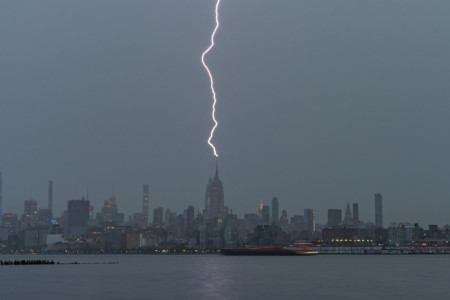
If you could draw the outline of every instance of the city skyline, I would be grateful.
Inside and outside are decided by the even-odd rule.
[[[450,111],[447,61],[450,44],[447,37],[449,3],[392,3],[388,1],[339,3],[290,1],[282,4],[272,1],[262,1],[257,4],[230,0],[221,2],[221,26],[216,36],[216,46],[206,59],[214,74],[219,101],[217,115],[221,122],[213,140],[220,150],[221,173],[226,189],[226,205],[238,212],[253,211],[260,200],[267,204],[275,196],[280,198],[280,209],[301,213],[303,208],[315,208],[321,222],[325,222],[327,209],[333,207],[344,209],[347,202],[360,204],[360,219],[373,219],[373,193],[383,193],[384,223],[394,220],[416,220],[421,223],[448,224],[450,168],[450,143],[446,137]],[[117,1],[94,4],[86,2],[54,2],[45,0],[33,6],[13,1],[0,2],[0,35],[3,41],[0,78],[2,82],[0,108],[0,165],[3,177],[3,211],[20,211],[24,200],[33,196],[40,204],[46,202],[48,180],[54,180],[54,213],[60,213],[68,199],[80,199],[88,191],[96,206],[114,192],[127,214],[141,210],[142,183],[150,183],[152,205],[183,208],[189,203],[202,208],[204,200],[204,180],[213,174],[214,159],[206,142],[212,123],[210,119],[211,99],[208,80],[200,61],[200,55],[207,46],[213,25],[214,1],[156,1],[128,4]]]
[[[149,209],[150,193],[149,184],[142,184],[142,210],[128,216],[122,212],[114,194],[104,201],[102,207],[95,210],[89,198],[67,200],[67,209],[59,216],[52,215],[53,191],[53,181],[49,181],[48,198],[48,208],[39,208],[36,200],[24,200],[23,214],[5,213],[0,216],[0,243],[2,247],[2,253],[41,252],[52,252],[67,253],[75,250],[101,253],[107,251],[126,251],[130,250],[148,253],[163,251],[167,247],[176,253],[177,249],[189,253],[196,253],[210,250],[216,252],[237,247],[274,246],[287,246],[291,244],[306,243],[323,246],[319,253],[376,254],[393,252],[400,253],[448,253],[450,250],[447,246],[450,233],[450,223],[443,226],[435,224],[420,224],[416,222],[397,222],[384,226],[383,221],[382,194],[374,193],[374,208],[375,222],[360,220],[359,215],[359,203],[347,203],[343,217],[342,209],[328,208],[327,224],[318,222],[316,209],[306,207],[301,215],[282,210],[279,218],[279,200],[275,196],[269,205],[260,201],[257,212],[246,212],[242,218],[224,205],[224,187],[219,175],[219,168],[216,160],[215,176],[209,179],[205,191],[205,206],[203,210],[190,205],[180,212],[169,208],[157,207],[153,209],[153,219],[149,221]]]
[[[193,205],[197,212],[201,212],[207,216],[211,216],[209,211],[213,211],[213,215],[224,217],[228,213],[231,211],[239,217],[243,217],[246,214],[258,211],[260,214],[262,210],[262,205],[269,207],[271,217],[276,211],[278,216],[284,208],[279,209],[279,201],[277,196],[272,197],[272,199],[259,200],[259,203],[255,203],[254,210],[246,211],[240,211],[228,206],[225,200],[222,182],[219,178],[218,160],[216,160],[214,176],[210,176],[206,189],[206,196],[203,201],[204,205]],[[383,219],[384,211],[381,203],[383,196],[381,193],[373,193],[372,201],[375,200],[375,209],[365,215],[373,214],[371,219],[371,217],[360,219],[359,206],[361,202],[351,202],[352,209],[349,208],[350,202],[341,203],[341,208],[328,208],[324,211],[319,213],[317,218],[317,209],[313,208],[315,222],[325,225],[329,225],[334,226],[341,223],[349,226],[355,225],[360,221],[368,222],[380,227],[384,227]],[[182,213],[186,207],[173,207],[161,205],[152,202],[150,184],[146,183],[140,185],[141,191],[141,210],[138,209],[133,211],[121,205],[121,210],[124,215],[136,218],[142,218],[141,223],[149,224],[154,220],[149,218],[152,212],[156,209],[172,209],[176,212]],[[91,201],[92,214],[100,208],[104,201],[114,198],[115,203],[120,204],[114,191],[109,195],[103,198],[94,200],[89,197],[89,190],[86,194],[79,197],[66,200],[62,200],[63,204],[61,211],[61,216],[67,208],[67,201],[76,201],[85,199]],[[46,203],[42,203],[44,200],[39,201],[33,198],[26,199],[22,202],[33,201],[37,208],[47,208],[51,217],[53,214],[53,179],[48,182],[48,191]],[[397,219],[389,220],[386,224],[416,223],[419,220],[409,219]],[[299,206],[294,210],[290,212],[289,218],[302,212],[306,212],[309,208]],[[422,224],[436,224],[442,226],[450,224],[450,223],[438,223],[431,220],[428,222],[419,222]],[[23,211],[19,210],[17,211],[5,211],[1,213],[19,214]],[[0,173],[0,199],[2,199],[2,178]],[[345,222],[350,213],[351,223]],[[330,218],[335,221],[330,224]],[[54,215],[55,218],[61,217],[59,215]],[[333,211],[331,217],[329,211]],[[188,203],[191,207],[193,203]],[[342,213],[345,209],[345,215]]]

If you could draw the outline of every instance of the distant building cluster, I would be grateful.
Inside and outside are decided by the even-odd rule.
[[[246,213],[243,218],[238,218],[225,204],[224,189],[217,165],[214,177],[209,179],[205,193],[205,204],[202,210],[196,209],[190,204],[182,213],[159,207],[153,209],[152,220],[149,219],[150,211],[150,188],[148,184],[143,184],[142,195],[142,211],[135,213],[127,218],[119,209],[116,197],[114,195],[104,201],[103,206],[96,213],[90,202],[89,197],[67,201],[67,208],[62,215],[57,217],[53,215],[53,181],[48,182],[48,208],[38,208],[36,199],[24,200],[24,209],[21,215],[2,212],[2,180],[0,171],[0,251],[4,253],[30,251],[53,251],[57,252],[78,251],[96,251],[152,249],[214,249],[265,246],[287,246],[296,242],[311,242],[317,245],[333,247],[407,245],[447,245],[450,226],[440,228],[436,225],[429,225],[427,229],[411,223],[390,224],[386,229],[383,225],[382,195],[378,192],[374,196],[374,223],[359,220],[359,203],[347,203],[344,213],[338,208],[328,210],[327,224],[316,223],[316,211],[311,208],[305,208],[302,215],[289,216],[286,210],[279,211],[279,199],[275,196],[268,205],[261,201],[253,213]]]

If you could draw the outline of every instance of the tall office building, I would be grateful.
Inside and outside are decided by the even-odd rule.
[[[378,227],[383,227],[383,223],[382,206],[382,196],[380,193],[376,193],[374,196],[375,202],[375,225]]]
[[[340,209],[328,209],[328,226],[332,227],[340,225],[342,222],[342,210]]]
[[[280,221],[280,225],[283,229],[287,229],[287,228],[289,224],[289,220],[287,215],[287,211],[285,210],[283,210],[281,214]]]
[[[215,219],[217,218],[222,219],[225,217],[224,196],[224,191],[222,183],[219,178],[217,161],[216,163],[216,170],[214,178],[210,178],[209,182],[206,188],[205,203],[205,207],[206,219]]]
[[[120,212],[118,209],[116,196],[112,195],[111,197],[104,201],[104,205],[100,213],[97,213],[97,220],[98,220],[104,223],[115,224],[122,224],[124,221],[124,213]]]
[[[82,235],[86,234],[88,226],[90,206],[90,201],[86,200],[69,200],[68,203],[68,219],[69,233],[72,235]]]
[[[52,216],[53,209],[52,211],[53,203],[53,181],[49,181],[48,192],[48,209],[50,216],[51,218]]]
[[[258,207],[258,215],[261,219],[262,218],[263,208],[263,204],[261,199]]]
[[[263,205],[262,214],[262,221],[264,225],[270,225],[270,206],[268,205]]]
[[[193,206],[191,205],[184,211],[183,215],[185,219],[186,231],[186,235],[189,236],[191,235],[195,228],[195,210]]]
[[[158,207],[153,210],[153,226],[156,227],[161,227],[164,225],[163,222],[163,209],[162,207]]]
[[[148,223],[149,209],[149,186],[148,184],[144,184],[143,187],[143,211],[142,213],[144,217],[145,221],[145,225],[146,227]]]
[[[347,203],[345,212],[345,216],[343,221],[343,225],[347,226],[351,226],[353,225],[353,221],[352,212],[351,212],[349,203]]]
[[[307,230],[315,232],[315,220],[316,214],[314,209],[304,209],[304,217],[307,229]]]
[[[107,219],[109,223],[110,222],[114,214],[118,212],[117,202],[116,197],[117,196],[113,195],[111,197],[104,201],[104,205],[101,211],[101,213],[105,219]]]
[[[271,206],[272,212],[272,221],[276,223],[280,222],[279,221],[279,215],[278,198],[276,197],[275,196],[272,200],[272,208]]]
[[[353,203],[353,226],[358,226],[359,222],[359,207],[358,203]]]
[[[175,224],[176,218],[176,213],[171,211],[169,208],[167,208],[164,214],[164,223],[166,228],[168,228],[172,225]]]

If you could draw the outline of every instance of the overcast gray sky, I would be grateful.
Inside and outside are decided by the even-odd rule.
[[[217,117],[220,123],[214,140],[219,152],[220,176],[224,184],[226,204],[239,214],[256,211],[259,201],[268,203],[274,195],[280,198],[280,209],[287,209],[289,216],[303,213],[304,208],[316,208],[319,221],[326,222],[327,208],[344,208],[347,202],[359,202],[361,219],[374,221],[374,192],[383,193],[384,221],[417,221],[423,225],[450,223],[450,144],[448,130],[450,126],[450,38],[450,1],[325,1],[223,0],[220,11],[221,27],[216,37],[216,46],[206,59],[215,77],[218,96]],[[191,204],[202,209],[207,179],[214,173],[214,157],[206,142],[212,123],[210,118],[211,98],[208,78],[200,62],[201,52],[209,45],[209,37],[214,25],[214,0],[92,1],[5,1],[0,1],[0,163],[4,184],[4,211],[23,213],[23,200],[33,197],[42,208],[46,206],[48,180],[54,180],[54,210],[57,215],[67,207],[67,201],[84,195],[88,186],[91,200],[97,212],[113,191],[117,195],[119,208],[127,214],[141,210],[142,183],[149,183],[151,188],[151,209],[160,206],[182,210]]]

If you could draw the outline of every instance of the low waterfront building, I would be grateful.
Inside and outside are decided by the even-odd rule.
[[[323,240],[329,242],[329,241],[342,240],[346,241],[351,240],[358,239],[358,229],[354,228],[327,228],[323,229],[322,234]]]
[[[400,244],[411,243],[413,239],[414,226],[406,226],[402,224],[400,224],[396,227],[389,227],[388,230],[388,243],[391,244]]]

